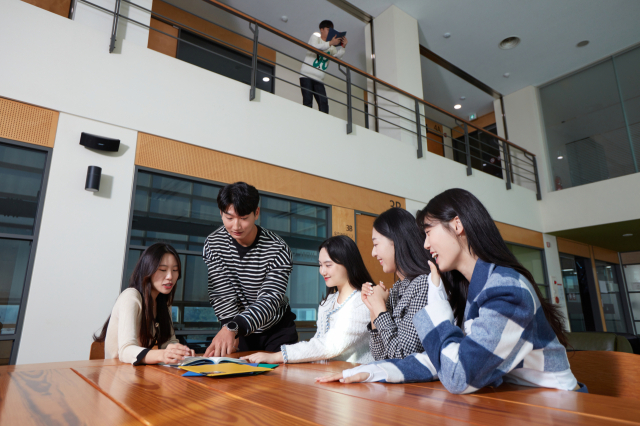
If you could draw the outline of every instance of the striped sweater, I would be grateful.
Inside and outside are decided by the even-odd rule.
[[[372,373],[367,381],[409,382],[430,381],[439,379],[451,393],[470,393],[486,386],[499,386],[503,381],[521,385],[573,390],[577,382],[570,369],[565,348],[559,342],[545,316],[532,284],[524,277],[512,269],[498,266],[478,260],[469,285],[467,302],[464,317],[464,332],[453,324],[453,313],[441,286],[430,294],[429,303],[423,310],[414,316],[414,322],[426,352],[413,355],[402,360],[387,360],[345,371],[345,377],[364,370]]]
[[[238,337],[264,332],[280,321],[290,307],[286,293],[289,277],[292,270],[292,254],[286,243],[276,234],[263,228],[259,228],[257,241],[245,255],[241,257],[228,231],[222,226],[207,237],[203,250],[203,257],[208,269],[208,291],[210,302],[214,309],[217,317],[224,323],[233,320],[239,325]]]

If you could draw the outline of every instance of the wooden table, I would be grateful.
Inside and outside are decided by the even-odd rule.
[[[182,370],[160,366],[133,366],[113,360],[99,360],[0,367],[0,425],[77,425],[159,424],[214,425],[239,424],[274,425],[323,425],[376,424],[384,425],[465,424],[549,424],[578,425],[629,424],[640,422],[640,403],[636,400],[573,392],[505,385],[468,395],[451,395],[439,382],[407,384],[317,384],[314,378],[354,366],[345,362],[329,362],[283,365],[264,375],[231,378],[181,377]]]

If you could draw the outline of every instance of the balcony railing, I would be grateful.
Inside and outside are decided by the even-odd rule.
[[[265,30],[281,39],[324,57],[337,64],[342,76],[324,73],[332,77],[323,83],[330,88],[326,98],[345,112],[346,132],[351,134],[354,122],[365,127],[415,145],[417,158],[423,157],[425,144],[433,152],[466,165],[466,175],[472,175],[474,168],[505,180],[506,189],[511,189],[512,183],[532,189],[540,201],[541,195],[536,155],[501,137],[420,98],[363,71],[261,21],[233,8],[214,0],[201,0],[207,4],[247,22],[252,35],[251,51],[180,22],[128,0],[115,0],[115,10],[107,9],[88,0],[75,0],[113,15],[113,22],[108,51],[113,52],[120,18],[169,37],[203,52],[232,62],[237,66],[251,71],[249,100],[255,100],[259,74],[315,94],[320,94],[300,86],[296,80],[300,75],[300,68],[295,69],[287,64],[291,61],[302,64],[302,60],[264,43],[260,38],[260,29]],[[132,19],[119,12],[122,2],[148,13],[154,18],[181,30],[177,36]],[[181,37],[182,31],[210,41],[239,53],[248,59],[243,62]],[[163,0],[154,0],[161,2],[246,39],[246,35],[200,16]],[[260,45],[278,53],[286,60],[286,64],[260,54]],[[259,62],[273,66],[273,74],[259,69]],[[286,71],[294,73],[284,77]]]

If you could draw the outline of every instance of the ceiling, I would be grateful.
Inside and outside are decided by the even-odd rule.
[[[640,251],[640,219],[634,220],[607,224],[588,227],[579,228],[549,233],[552,235],[612,250],[617,252]],[[623,237],[624,234],[634,234],[629,237]]]

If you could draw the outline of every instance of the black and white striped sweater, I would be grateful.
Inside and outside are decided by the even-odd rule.
[[[232,319],[239,325],[239,336],[264,332],[280,321],[287,310],[289,302],[286,293],[288,282],[292,269],[292,255],[289,247],[277,234],[263,228],[259,229],[257,244],[242,257],[238,252],[235,242],[223,225],[207,237],[203,250],[203,258],[208,268],[208,289],[209,299],[217,317],[224,323]]]

